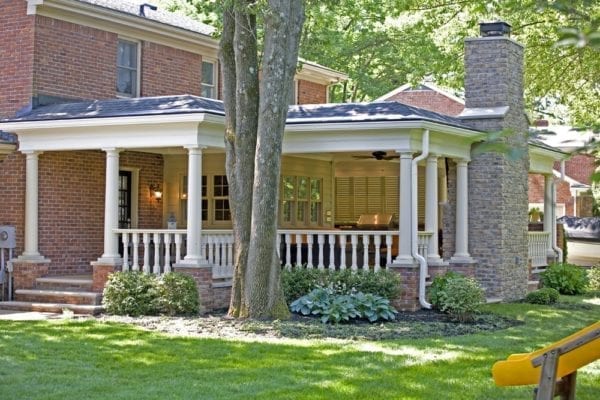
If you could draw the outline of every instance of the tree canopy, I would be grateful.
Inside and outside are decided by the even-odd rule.
[[[478,36],[478,23],[483,21],[504,20],[512,25],[512,37],[526,46],[526,104],[532,117],[543,117],[560,122],[591,125],[600,121],[600,39],[598,32],[600,21],[600,2],[593,0],[495,0],[479,1],[449,0],[327,0],[307,2],[306,20],[299,56],[349,74],[349,81],[332,89],[332,101],[343,102],[372,100],[407,82],[416,83],[426,78],[460,93],[464,77],[463,54],[464,37]],[[181,9],[220,29],[219,2],[202,0],[161,0],[172,9]]]

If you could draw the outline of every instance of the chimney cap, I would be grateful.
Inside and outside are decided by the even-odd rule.
[[[502,21],[495,22],[484,22],[480,23],[480,34],[482,37],[499,36],[506,36],[510,37],[511,29],[511,25],[506,22]]]

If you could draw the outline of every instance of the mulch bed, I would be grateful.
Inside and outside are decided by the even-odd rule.
[[[429,310],[421,310],[416,312],[399,313],[395,321],[371,323],[364,321],[348,324],[323,324],[316,318],[293,314],[290,320],[280,321],[241,320],[228,318],[225,314],[219,314],[196,317],[173,317],[157,316],[129,317],[104,315],[96,318],[101,321],[129,323],[148,330],[179,336],[244,340],[271,341],[290,339],[388,340],[393,339],[447,337],[503,329],[523,323],[493,314],[478,314],[474,321],[469,323],[460,323],[449,320],[445,314]]]

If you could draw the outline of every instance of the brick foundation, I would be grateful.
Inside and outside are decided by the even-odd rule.
[[[119,270],[120,270],[120,266],[113,265],[109,264],[102,264],[93,262],[92,265],[92,291],[102,293],[108,279],[109,275]]]
[[[419,275],[419,265],[391,265],[389,270],[400,275],[400,281],[401,293],[399,298],[393,300],[392,304],[397,310],[414,312],[420,308],[418,297]]]
[[[200,304],[202,312],[206,312],[214,310],[213,292],[212,283],[212,266],[186,266],[181,264],[174,266],[173,271],[189,275],[195,280],[199,295]]]
[[[17,261],[15,260],[12,262],[13,266],[13,290],[26,289],[31,289],[35,287],[36,279],[48,275],[49,261],[34,262],[24,261]]]

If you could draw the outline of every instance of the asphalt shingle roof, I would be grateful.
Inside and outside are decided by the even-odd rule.
[[[10,133],[0,130],[0,143],[13,144],[17,143],[17,139],[16,136]]]
[[[208,113],[218,115],[225,115],[222,101],[190,95],[169,96],[123,99],[99,100],[58,104],[41,107],[19,117],[11,119],[9,121],[36,121],[70,119],[118,117],[169,114],[196,113]],[[353,122],[400,121],[425,120],[473,130],[462,123],[459,119],[395,102],[381,102],[379,103],[358,103],[324,104],[291,106],[288,115],[288,124]]]
[[[148,7],[143,8],[145,16],[139,16],[140,9],[140,5],[145,3],[152,4],[152,1],[135,1],[137,2],[118,0],[77,0],[78,2],[85,3],[97,6],[142,18],[153,20],[157,22],[169,25],[190,31],[210,36],[215,32],[215,28],[181,14],[168,12],[160,9],[153,11]]]

